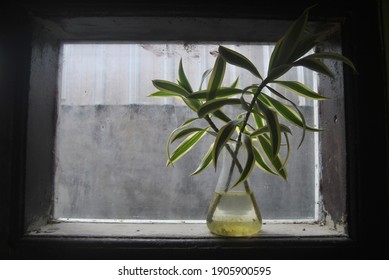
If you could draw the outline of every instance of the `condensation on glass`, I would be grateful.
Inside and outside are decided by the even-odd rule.
[[[217,177],[212,167],[198,176],[190,176],[210,146],[206,141],[188,156],[181,159],[172,167],[166,167],[165,143],[171,131],[189,117],[195,117],[194,113],[185,107],[180,100],[169,98],[149,98],[149,94],[156,91],[151,81],[155,79],[177,80],[178,65],[181,58],[188,78],[193,88],[198,89],[203,72],[213,66],[217,53],[218,44],[149,43],[63,43],[61,53],[59,83],[58,113],[55,154],[55,180],[54,219],[103,219],[145,221],[187,221],[204,220],[214,190]],[[318,188],[320,173],[320,149],[317,134],[307,133],[302,149],[297,150],[301,134],[295,129],[292,144],[292,154],[288,164],[289,181],[255,170],[251,182],[264,220],[314,220],[318,218],[320,200]],[[251,59],[264,76],[273,46],[260,44],[226,44],[227,47],[237,50]],[[258,82],[249,72],[229,65],[226,71],[225,85],[230,85],[239,76],[239,86]],[[281,79],[301,81],[313,89],[317,89],[317,74],[302,68],[296,68]],[[314,126],[318,123],[317,104],[312,101],[289,95],[300,106],[307,117],[307,123]]]

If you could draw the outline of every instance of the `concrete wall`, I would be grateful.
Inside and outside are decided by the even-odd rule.
[[[163,105],[120,105],[68,106],[64,105],[59,108],[59,115],[56,138],[55,211],[55,218],[150,219],[204,219],[217,181],[213,167],[196,176],[189,176],[197,167],[201,159],[208,149],[211,138],[202,140],[202,145],[177,162],[174,167],[165,167],[166,162],[165,145],[168,135],[176,127],[194,114],[183,106]],[[301,149],[296,151],[300,136],[296,129],[292,143],[292,155],[288,165],[289,181],[285,182],[279,177],[268,175],[256,168],[251,181],[264,219],[313,218],[315,205],[314,162],[313,134],[309,133]],[[311,114],[312,108],[307,106],[304,111]],[[313,123],[308,117],[307,123]]]

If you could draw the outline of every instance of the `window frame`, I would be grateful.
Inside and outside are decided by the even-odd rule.
[[[190,239],[160,238],[162,239],[116,238],[48,237],[34,237],[27,234],[24,222],[24,198],[32,198],[25,187],[25,180],[24,171],[31,172],[26,163],[26,146],[28,142],[26,131],[28,127],[27,115],[29,70],[29,60],[31,53],[30,43],[25,47],[17,50],[24,55],[19,58],[23,63],[18,71],[22,74],[23,82],[17,88],[22,102],[15,105],[16,127],[13,133],[20,139],[13,144],[13,164],[12,181],[9,186],[17,186],[8,195],[11,199],[10,205],[9,227],[7,231],[9,235],[10,244],[9,248],[10,256],[27,258],[48,257],[61,258],[66,257],[89,258],[93,256],[99,258],[151,258],[168,255],[173,257],[196,258],[206,257],[229,258],[236,258],[240,252],[255,258],[306,258],[308,254],[316,258],[321,258],[336,252],[336,258],[350,258],[358,249],[365,253],[370,252],[367,244],[377,242],[367,238],[367,231],[362,229],[366,225],[361,222],[360,217],[367,218],[371,210],[361,212],[368,209],[363,193],[370,199],[375,197],[363,189],[369,182],[367,176],[358,171],[365,170],[374,175],[373,168],[368,166],[363,160],[369,159],[368,153],[360,154],[356,153],[368,140],[361,130],[366,123],[362,118],[359,113],[363,111],[362,97],[356,96],[355,92],[361,94],[362,90],[368,88],[368,84],[361,82],[345,69],[345,102],[349,104],[345,107],[347,150],[347,207],[350,214],[348,218],[349,230],[349,237],[309,237],[305,238],[297,237],[254,239],[247,238],[239,239],[212,239],[208,238]],[[361,45],[355,42],[355,38],[350,31],[356,19],[347,14],[342,13],[339,22],[343,22],[342,31],[343,53],[348,54],[354,54],[360,52]],[[49,18],[54,13],[38,7],[33,7],[41,12],[38,17],[42,18],[42,13]],[[24,42],[31,42],[31,33],[27,31],[24,35]],[[195,21],[202,13],[198,11],[193,11],[191,15]],[[373,116],[382,116],[383,109],[372,112]],[[284,19],[292,19],[287,10],[281,16]],[[84,7],[78,7],[77,11],[91,16],[89,12],[85,12]],[[361,66],[375,65],[371,62],[362,60]],[[383,199],[388,197],[383,187],[380,191]],[[29,29],[32,21],[26,20],[24,28]],[[50,122],[47,126],[52,126],[51,136],[54,140],[54,126]],[[270,14],[276,18],[280,16],[274,10]],[[324,15],[318,16],[333,19],[334,15]],[[379,82],[375,87],[379,90],[384,84]],[[382,206],[378,208],[387,214],[387,209]],[[45,199],[51,199],[50,193],[45,193]],[[255,15],[251,14],[242,17],[251,19]],[[371,73],[367,81],[375,81]],[[263,14],[258,17],[268,18],[272,16]],[[94,18],[98,24],[101,18],[98,16]],[[357,89],[356,84],[362,85],[362,89]],[[282,31],[283,27],[277,26],[278,30]],[[217,12],[212,17],[219,17]],[[386,160],[386,153],[381,156]],[[269,24],[268,19],[262,22]],[[41,103],[45,106],[50,106],[50,104]],[[51,119],[55,125],[55,117]],[[366,224],[373,224],[372,220]],[[111,12],[115,15],[115,9]],[[368,30],[364,28],[366,35]],[[55,116],[54,110],[51,115]],[[379,124],[386,120],[382,119]]]

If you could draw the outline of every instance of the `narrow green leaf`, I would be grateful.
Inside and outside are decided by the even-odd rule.
[[[268,86],[266,86],[272,93],[280,98],[289,102],[295,108],[295,112],[290,108],[284,104],[270,97],[271,96],[264,95],[261,97],[266,97],[267,100],[271,102],[272,107],[276,109],[286,120],[294,124],[303,129],[303,131],[300,142],[298,146],[298,148],[301,146],[305,138],[306,130],[313,132],[317,132],[322,130],[310,127],[306,125],[305,117],[296,104],[281,94],[279,92]],[[298,117],[296,114],[297,111]]]
[[[265,162],[262,157],[257,159],[256,153],[256,149],[254,149],[254,154],[256,158],[257,163],[260,165],[259,167],[264,169],[270,173],[274,175],[278,175],[282,177],[286,180],[287,178],[287,172],[286,170],[282,168],[282,164],[281,160],[279,156],[273,157],[273,150],[268,139],[262,135],[259,135],[258,138],[259,144],[263,151],[264,151],[267,158],[276,171],[278,173],[274,173],[271,169]],[[264,125],[264,121],[262,117],[260,115],[256,114],[252,114],[256,124],[258,130],[265,126]],[[260,153],[258,152],[258,153],[260,157]]]
[[[180,128],[185,127],[186,126],[199,119],[200,118],[191,118],[187,120],[183,123],[183,124],[178,127]]]
[[[212,160],[212,154],[214,143],[212,143],[208,151],[204,157],[201,161],[199,166],[197,168],[191,175],[192,176],[196,175],[202,172],[203,171],[211,164]]]
[[[189,93],[186,89],[179,85],[169,81],[163,80],[153,80],[152,82],[155,87],[161,91],[170,93],[174,93],[186,98],[187,96],[188,98]]]
[[[200,90],[192,93],[187,97],[190,99],[205,100],[207,96],[207,90],[206,89],[204,90]]]
[[[310,57],[305,57],[293,63],[294,66],[302,66],[307,68],[313,71],[323,74],[332,78],[334,78],[334,76],[333,74],[325,64],[317,59],[309,58]]]
[[[270,136],[273,155],[274,158],[278,153],[280,148],[281,142],[281,130],[277,115],[274,111],[270,109],[265,105],[258,99],[256,99],[259,108],[263,113],[265,117],[268,128],[269,126],[270,132]]]
[[[199,87],[199,91],[202,90],[202,84],[203,84],[205,80],[209,75],[212,71],[212,68],[211,68],[207,70],[203,73]]]
[[[283,64],[287,64],[290,62],[290,58],[292,57],[301,38],[305,29],[308,17],[308,13],[311,8],[307,8],[297,20],[295,20],[286,32],[281,41],[278,47],[277,52],[271,60],[272,64],[269,67],[270,72],[276,67]]]
[[[254,65],[250,60],[238,52],[222,46],[221,47],[220,45],[218,50],[220,55],[230,64],[243,68],[249,71],[255,76],[261,79],[262,81],[262,77],[255,66]]]
[[[216,98],[224,98],[229,97],[242,93],[242,89],[227,87],[222,87],[216,90]],[[189,99],[193,99],[204,100],[207,98],[207,90],[202,90],[190,94],[188,97]]]
[[[177,132],[178,131],[192,123],[197,120],[199,119],[197,118],[192,118],[190,119],[189,119],[179,126],[173,130],[170,134],[166,143],[166,154],[168,158],[168,163],[171,162],[170,151],[170,143],[172,142],[172,138],[174,137]]]
[[[180,59],[179,67],[178,72],[180,85],[184,88],[190,93],[193,92],[192,88],[185,74],[182,63],[182,59]]]
[[[346,57],[340,54],[335,53],[331,52],[318,52],[320,53],[315,53],[311,55],[306,56],[306,58],[319,59],[330,59],[339,61],[343,62],[352,68],[352,69],[356,74],[357,72],[357,71],[353,63]]]
[[[251,110],[249,104],[245,101],[243,93],[240,98],[242,109],[248,112],[249,112],[253,111]]]
[[[262,116],[256,113],[252,113],[253,118],[256,125],[258,129],[263,127],[264,126],[264,122]]]
[[[265,126],[252,132],[250,135],[251,139],[252,137],[256,137],[260,135],[265,133],[269,133],[270,131],[269,127],[267,126]],[[282,124],[280,124],[280,126],[281,132],[286,133],[292,134],[290,128]]]
[[[199,112],[198,111],[202,104],[201,102],[195,99],[191,99],[182,97],[182,99],[187,106],[195,112]]]
[[[295,111],[289,107],[282,103],[270,97],[271,96],[264,95],[271,104],[273,108],[274,108],[288,121],[303,129],[303,133],[302,133],[300,142],[297,148],[300,148],[305,139],[306,131],[313,132],[319,132],[323,130],[311,127],[306,124],[306,120],[303,114],[295,103],[283,96],[275,90],[269,87],[267,87],[272,93],[281,98],[289,102],[294,107]]]
[[[313,128],[309,126],[306,125],[305,119],[302,113],[298,108],[299,107],[295,106],[293,107],[297,110],[297,114],[293,109],[279,101],[271,97],[264,94],[263,94],[259,97],[262,101],[267,100],[272,107],[286,120],[291,123],[299,127],[307,130],[313,132],[318,132],[323,130]]]
[[[286,73],[291,69],[293,65],[289,64],[283,64],[273,68],[268,75],[268,76],[266,79],[270,82],[278,78]]]
[[[284,133],[285,138],[287,147],[287,154],[284,161],[282,165],[282,169],[284,169],[287,162],[288,162],[290,155],[290,144],[289,139],[287,133]]]
[[[253,151],[256,165],[262,170],[263,170],[269,173],[270,174],[274,175],[278,175],[278,173],[274,172],[267,164],[260,153],[259,152],[255,146],[253,146]]]
[[[172,153],[168,160],[167,165],[167,166],[175,162],[191,150],[202,138],[206,133],[206,132],[205,128],[204,130],[192,133],[186,139],[180,143]]]
[[[308,98],[316,100],[328,100],[329,98],[322,96],[310,89],[308,87],[301,83],[296,81],[274,81],[271,83],[275,83],[285,88],[291,92],[302,96]]]
[[[288,175],[287,174],[287,170],[284,168],[283,163],[278,155],[275,157],[273,157],[272,146],[269,140],[265,138],[262,134],[258,137],[259,143],[260,145],[270,163],[273,165],[274,169],[277,173],[280,176],[285,180],[287,180]]]
[[[285,37],[281,37],[276,43],[272,53],[270,57],[268,68],[269,72],[268,74],[270,74],[273,69],[274,68],[279,65],[275,65],[275,60],[278,59],[281,46],[283,42],[284,38]]]
[[[190,128],[185,128],[178,131],[171,137],[170,144],[171,144],[175,141],[180,139],[194,132],[199,131],[203,131],[204,129],[205,128],[192,127],[188,127]]]
[[[321,38],[322,38],[324,33],[322,31],[321,33],[311,34],[303,34],[302,38],[299,41],[293,54],[290,59],[290,64],[298,59],[299,59],[304,55],[310,51],[319,43]]]
[[[213,112],[212,115],[226,123],[232,120],[224,113],[224,112],[220,110],[217,110]]]
[[[214,112],[214,111],[218,110],[222,107],[226,105],[240,105],[240,99],[236,98],[231,98],[229,99],[215,99],[205,102],[207,103],[202,104],[197,113],[200,118],[202,118],[209,114]]]
[[[222,83],[224,76],[226,65],[225,61],[222,56],[219,55],[216,60],[214,65],[208,85],[207,89],[208,93],[207,96],[207,100],[211,100],[215,98],[217,90],[219,89]]]
[[[247,179],[250,175],[255,165],[255,161],[254,156],[253,147],[251,138],[246,135],[247,134],[242,134],[242,137],[243,143],[247,153],[247,158],[245,166],[238,180],[233,186],[234,187],[247,180]]]
[[[158,91],[149,95],[149,97],[176,97],[181,98],[184,103],[191,109],[196,112],[197,112],[201,104],[199,100],[187,98],[189,93],[183,88],[179,85],[166,81],[162,81],[164,82],[158,82],[154,83],[157,84],[159,88],[167,88],[164,90]]]
[[[237,77],[235,81],[232,83],[230,87],[232,88],[236,88],[237,85],[239,80],[239,77]]]
[[[177,97],[182,98],[182,95],[180,94],[169,92],[162,91],[158,91],[153,93],[152,93],[147,96],[150,97],[158,97],[162,98],[171,97]]]
[[[222,127],[219,131],[214,143],[215,143],[212,154],[215,170],[217,166],[217,161],[220,153],[222,149],[225,145],[230,139],[230,138],[234,132],[236,127],[239,123],[243,121],[244,120],[232,120]]]

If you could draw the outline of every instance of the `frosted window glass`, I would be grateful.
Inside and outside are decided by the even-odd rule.
[[[189,117],[195,117],[193,112],[186,108],[181,101],[171,98],[152,98],[146,97],[156,90],[150,81],[156,79],[177,80],[178,64],[182,57],[185,72],[195,90],[199,87],[202,73],[213,66],[216,56],[217,44],[185,44],[177,42],[168,44],[132,43],[67,43],[62,45],[59,81],[58,116],[56,134],[55,202],[54,219],[112,219],[137,220],[204,220],[217,178],[212,167],[199,176],[188,176],[195,170],[203,155],[207,152],[209,145],[206,141],[188,156],[183,158],[172,167],[166,167],[165,143],[171,131]],[[287,167],[290,175],[288,182],[256,170],[251,180],[263,217],[276,220],[315,220],[318,214],[319,146],[316,136],[310,132],[306,136],[303,149],[296,151],[300,139],[297,129],[292,141],[292,155]],[[223,45],[243,53],[253,61],[264,75],[273,46],[260,44],[227,44]],[[239,76],[239,86],[258,82],[246,71],[229,65],[226,71],[225,85],[229,85]],[[317,77],[313,72],[298,68],[288,74],[284,79],[301,81],[314,89],[317,85]],[[300,105],[310,125],[317,124],[317,105],[296,96],[292,100]]]

